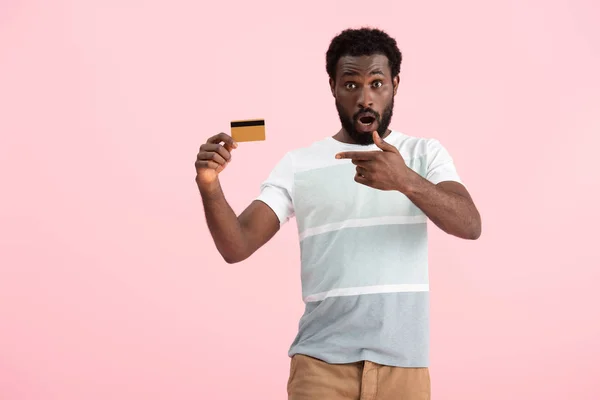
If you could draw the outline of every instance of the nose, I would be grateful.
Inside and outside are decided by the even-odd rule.
[[[360,108],[368,108],[372,107],[373,103],[371,90],[369,86],[365,86],[360,92],[358,100],[358,104]]]

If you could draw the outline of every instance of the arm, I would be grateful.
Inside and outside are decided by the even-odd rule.
[[[441,182],[436,185],[423,178],[414,171],[409,170],[410,181],[403,191],[406,196],[429,217],[434,224],[445,232],[464,239],[477,240],[481,234],[481,220],[480,215],[467,189],[460,182],[449,181]]]
[[[376,189],[398,191],[404,194],[432,220],[439,228],[448,233],[461,238],[475,240],[481,236],[481,218],[467,190],[461,183],[447,179],[455,174],[437,176],[436,180],[440,183],[435,184],[429,180],[420,176],[417,172],[408,168],[398,149],[382,140],[375,131],[373,137],[374,142],[383,151],[372,151],[344,152],[337,154],[336,159],[351,159],[356,166],[356,174],[354,178],[356,182]],[[441,161],[435,163],[439,166],[447,163],[448,157],[444,156]],[[437,169],[433,166],[430,171]]]
[[[280,228],[280,223],[275,213],[265,203],[255,200],[238,217],[227,202],[218,181],[209,188],[200,188],[206,221],[217,249],[225,261],[230,264],[241,262],[249,257],[272,238]]]
[[[201,146],[195,162],[196,172],[196,183],[201,194],[206,221],[218,251],[227,263],[236,263],[246,259],[273,237],[280,228],[280,223],[278,217],[273,210],[262,201],[253,201],[238,218],[226,200],[219,182],[218,175],[227,167],[231,160],[231,152],[238,147],[230,136],[223,132],[208,139],[206,143]]]

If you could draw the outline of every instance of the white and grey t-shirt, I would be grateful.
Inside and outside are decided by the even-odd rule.
[[[258,199],[272,208],[282,224],[296,217],[301,253],[301,282],[305,311],[299,322],[298,333],[289,350],[289,356],[300,353],[332,363],[346,363],[367,360],[385,365],[407,367],[424,367],[429,365],[429,300],[427,216],[401,192],[372,189],[354,181],[355,167],[349,159],[335,160],[335,154],[342,151],[380,151],[376,145],[365,146],[341,143],[330,136],[309,146],[287,152],[262,184]],[[434,184],[448,180],[461,182],[451,156],[438,140],[412,137],[393,130],[384,140],[397,147],[409,167]]]

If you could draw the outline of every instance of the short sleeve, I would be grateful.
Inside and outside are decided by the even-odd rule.
[[[266,180],[261,183],[260,188],[260,195],[255,199],[261,201],[271,208],[277,216],[281,225],[285,224],[288,220],[294,216],[294,210],[293,206],[292,195],[294,172],[291,155],[290,153],[286,153],[273,169]]]
[[[427,144],[427,170],[426,179],[435,184],[445,181],[455,181],[463,184],[458,173],[452,158],[446,148],[436,139],[430,139]]]

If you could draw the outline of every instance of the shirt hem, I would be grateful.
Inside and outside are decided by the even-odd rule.
[[[370,351],[364,351],[359,354],[335,355],[331,354],[325,355],[321,352],[312,351],[308,349],[297,348],[289,350],[288,355],[290,358],[297,354],[299,354],[315,358],[330,364],[347,364],[365,361],[373,362],[380,365],[387,366],[405,368],[428,368],[430,363],[426,360],[410,360],[400,361],[398,358],[390,356],[386,356]]]

